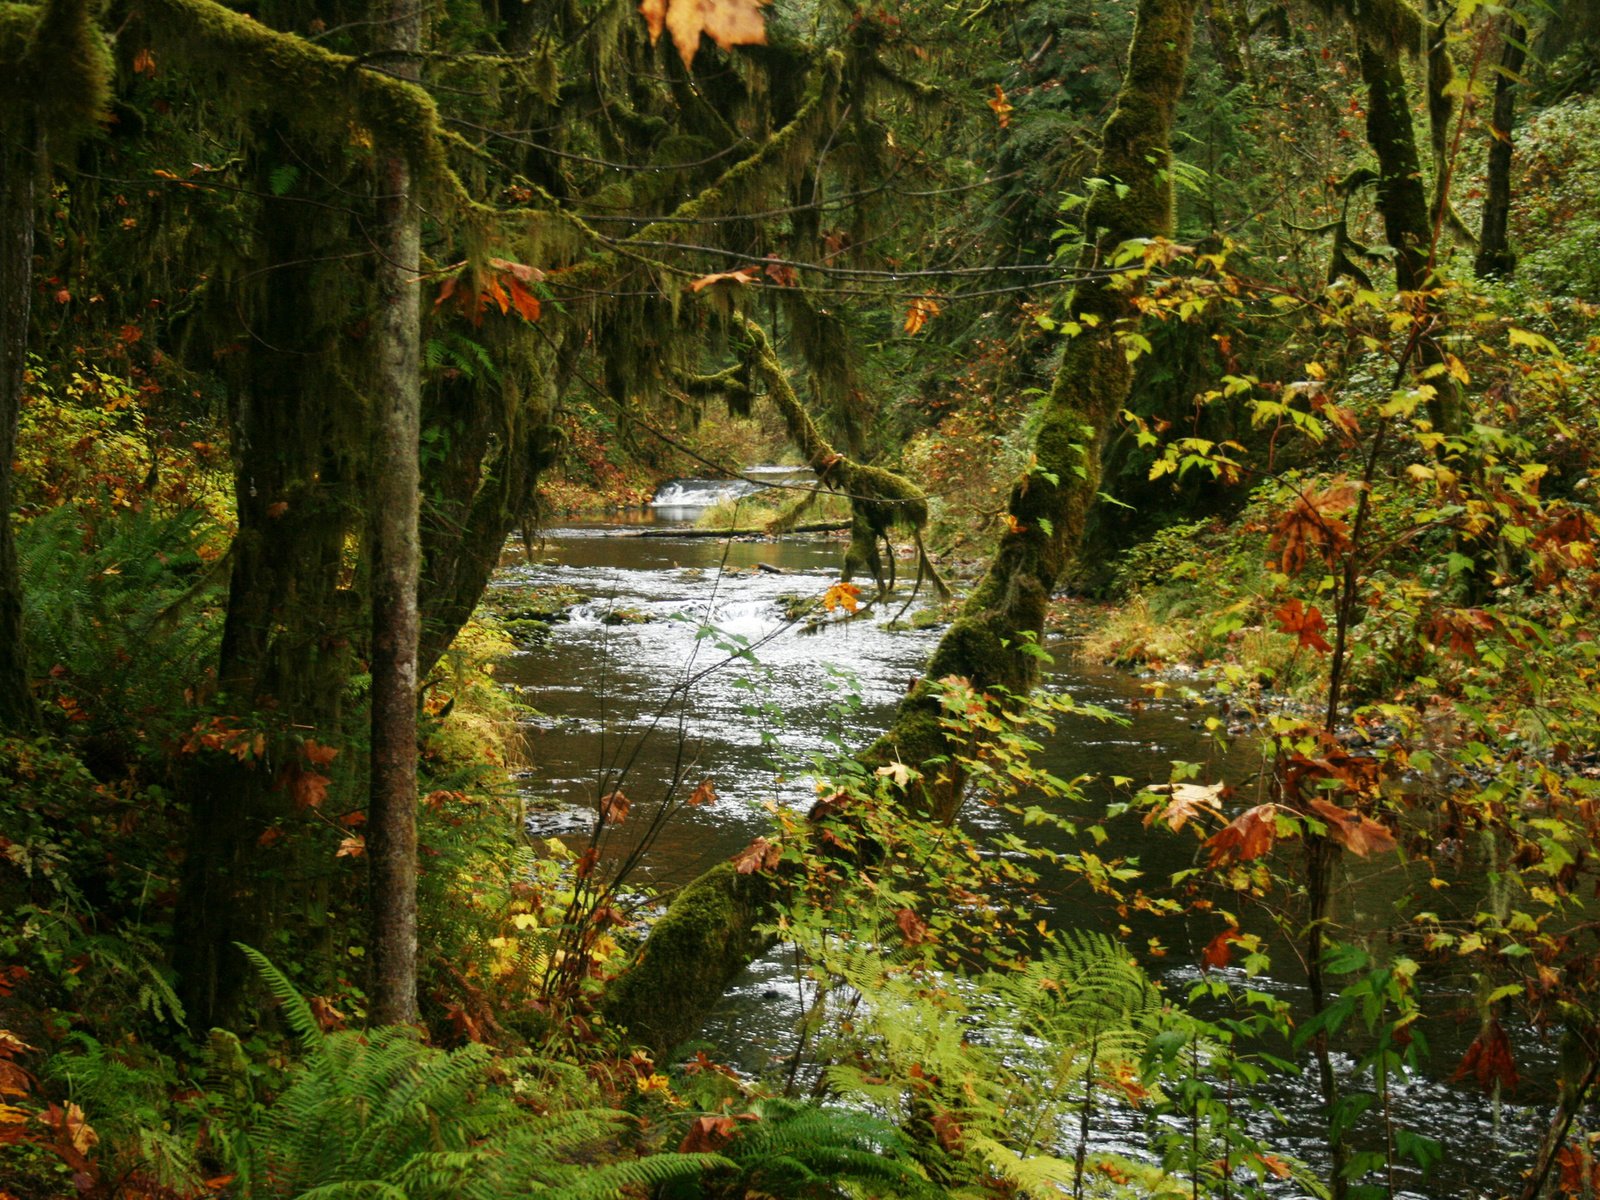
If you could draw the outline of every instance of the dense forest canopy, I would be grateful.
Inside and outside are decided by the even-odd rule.
[[[1595,484],[1600,292],[1600,8],[1585,0],[913,0],[874,7],[833,0],[47,1],[0,3],[0,911],[0,1197],[267,1195],[1264,1195],[1593,1194],[1600,1015],[1593,913],[1600,791]],[[674,476],[738,477],[759,460],[789,461],[814,482],[743,503],[712,534],[835,529],[839,579],[789,614],[827,636],[911,610],[940,633],[927,665],[868,741],[815,749],[817,802],[669,896],[640,895],[612,834],[716,799],[685,765],[652,800],[599,788],[587,837],[529,838],[509,771],[525,748],[494,660],[538,648],[566,599],[490,586],[557,516],[637,503]],[[1058,779],[1037,754],[1109,714],[1037,685],[1070,628],[1074,653],[1146,672],[1154,699],[1183,688],[1206,728],[1260,752],[1174,765],[1170,780]],[[729,982],[774,944],[791,953],[812,999],[785,1071],[745,1079],[693,1042]],[[1508,1168],[1464,1162],[1404,1089],[1418,1079],[1516,1104],[1539,1143]],[[1299,1071],[1315,1094],[1315,1130],[1282,1134],[1266,1083]],[[1046,921],[1043,878],[1113,918],[1104,930]],[[1156,958],[1191,956],[1193,991],[1157,986]],[[735,662],[760,650],[708,627],[701,634]],[[963,819],[974,804],[1011,814],[1003,835]]]

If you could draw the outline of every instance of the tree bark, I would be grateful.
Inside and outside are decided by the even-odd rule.
[[[1515,258],[1510,246],[1508,229],[1511,200],[1511,166],[1513,161],[1516,94],[1526,56],[1526,32],[1515,19],[1507,18],[1503,32],[1504,42],[1495,89],[1491,126],[1492,142],[1488,153],[1486,187],[1475,273],[1481,278],[1509,278],[1514,274]]]
[[[39,191],[46,172],[46,146],[66,143],[104,118],[112,66],[105,42],[91,16],[87,0],[47,0],[37,7],[8,4],[0,14],[0,734],[35,729],[38,716],[29,685],[22,622],[22,596],[12,524],[12,469],[30,325],[34,247]]]
[[[1037,464],[1015,482],[1010,495],[1011,530],[1003,535],[990,568],[935,651],[927,678],[963,675],[981,689],[1023,691],[1033,684],[1038,666],[1027,645],[1042,634],[1047,600],[1076,551],[1087,512],[1099,489],[1100,451],[1112,421],[1126,400],[1133,373],[1121,337],[1139,320],[1133,294],[1096,272],[1074,290],[1067,312],[1084,330],[1069,341],[1044,408],[1035,446]],[[1197,0],[1140,0],[1124,82],[1103,134],[1096,176],[1117,183],[1094,189],[1084,227],[1099,233],[1080,254],[1080,272],[1095,272],[1125,240],[1171,232],[1170,134],[1188,63]],[[719,914],[720,926],[697,936],[714,951],[715,971],[693,967],[695,955],[658,952],[654,933],[608,1000],[608,1017],[632,1027],[634,1038],[661,1055],[684,1039],[758,945],[748,929],[767,905],[723,902],[729,868],[717,867],[681,891],[657,928],[674,940],[711,910]],[[932,687],[921,683],[902,705],[889,731],[867,753],[868,759],[894,757],[914,766],[948,750]],[[947,778],[923,799],[934,816],[952,817],[960,800],[960,778]],[[683,1016],[668,1023],[647,1011],[652,996]]]
[[[1428,407],[1435,429],[1448,434],[1459,431],[1463,417],[1460,390],[1449,372],[1430,370],[1445,364],[1445,353],[1435,324],[1437,317],[1427,291],[1432,287],[1436,230],[1426,194],[1405,79],[1398,52],[1374,37],[1360,36],[1359,65],[1368,96],[1366,127],[1368,142],[1379,162],[1378,205],[1387,241],[1394,252],[1397,290],[1409,296],[1415,320],[1422,324],[1417,356],[1422,375],[1435,390]]]
[[[417,1018],[416,976],[417,936],[417,726],[419,622],[420,245],[422,219],[413,195],[412,166],[403,154],[392,150],[379,161],[379,228],[377,234],[378,358],[371,532],[372,590],[370,793],[366,836],[370,875],[369,1018],[375,1024],[413,1023]],[[379,7],[382,49],[413,56],[422,45],[422,14],[418,0],[395,0]],[[413,83],[420,77],[416,58],[399,58],[391,71]]]

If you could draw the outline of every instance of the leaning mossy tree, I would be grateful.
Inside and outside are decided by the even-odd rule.
[[[928,771],[919,800],[926,815],[952,820],[961,799],[961,780],[946,759],[950,747],[941,724],[933,681],[959,675],[980,691],[1024,692],[1034,684],[1039,665],[1034,650],[1043,630],[1048,599],[1070,564],[1099,487],[1101,447],[1133,381],[1127,338],[1140,320],[1132,278],[1109,269],[1121,247],[1133,240],[1167,236],[1173,221],[1170,137],[1189,59],[1196,0],[1140,0],[1125,74],[1115,109],[1103,129],[1096,176],[1083,226],[1090,232],[1075,264],[1080,279],[1066,305],[1066,317],[1082,331],[1067,341],[1053,385],[1041,403],[1032,463],[1010,488],[1007,525],[988,570],[935,650],[925,677],[903,701],[889,729],[867,753],[869,762],[900,761],[916,768],[936,757],[946,765]],[[753,940],[734,922],[754,919],[763,906],[750,900],[775,885],[717,867],[682,889],[659,925],[664,942],[648,937],[632,966],[608,997],[606,1015],[663,1054],[693,1034],[700,1018],[749,958]],[[704,913],[721,914],[722,921],[700,920]],[[675,997],[670,1010],[658,1007],[667,996]]]
[[[580,383],[627,420],[728,339],[727,323],[682,300],[693,254],[757,255],[784,237],[789,254],[819,256],[816,225],[738,215],[781,208],[814,182],[826,146],[848,187],[880,168],[885,131],[865,119],[879,64],[878,25],[829,15],[826,38],[778,37],[740,54],[704,50],[700,61],[649,41],[633,5],[532,3],[505,20],[498,6],[453,0],[436,15],[430,44],[370,46],[334,0],[273,0],[246,17],[210,0],[145,0],[120,35],[130,90],[150,71],[167,72],[207,99],[208,133],[227,147],[215,192],[244,234],[211,249],[219,262],[184,332],[191,367],[223,382],[231,431],[238,526],[228,561],[229,589],[215,685],[202,701],[182,782],[191,818],[173,946],[191,1019],[204,1026],[238,1013],[249,978],[233,944],[301,946],[310,986],[338,972],[358,894],[334,850],[348,833],[325,815],[359,813],[367,786],[365,668],[382,666],[371,608],[384,567],[377,522],[394,452],[373,442],[389,367],[410,360],[420,374],[419,631],[412,690],[423,684],[480,597],[509,533],[530,518],[538,475],[559,451],[558,410]],[[403,164],[421,232],[409,289],[424,298],[409,349],[387,325],[394,165]]]

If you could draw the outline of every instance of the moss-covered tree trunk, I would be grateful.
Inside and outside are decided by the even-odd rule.
[[[1010,530],[1003,535],[992,564],[936,650],[926,677],[965,676],[983,691],[1002,687],[1021,692],[1033,684],[1038,664],[1026,644],[1042,634],[1047,601],[1074,555],[1087,512],[1099,489],[1100,451],[1110,426],[1126,399],[1133,374],[1123,338],[1139,320],[1132,289],[1117,286],[1100,271],[1123,241],[1171,232],[1170,135],[1186,72],[1197,0],[1140,0],[1124,83],[1103,134],[1096,176],[1109,182],[1093,191],[1084,224],[1094,238],[1084,246],[1077,265],[1084,276],[1067,307],[1084,332],[1070,340],[1042,411],[1033,467],[1014,482],[1010,497]],[[741,878],[722,865],[684,888],[609,999],[606,1013],[659,1053],[692,1035],[700,1019],[758,944],[748,933],[763,905],[733,902]],[[937,698],[923,683],[903,703],[892,726],[868,754],[918,765],[949,749],[937,719]],[[960,800],[960,780],[948,778],[925,796],[935,816],[952,816]],[[715,923],[701,919],[708,911],[720,915]]]
[[[1509,217],[1511,205],[1511,169],[1513,158],[1517,91],[1526,56],[1526,33],[1520,24],[1508,17],[1503,24],[1504,43],[1496,79],[1490,133],[1492,139],[1487,159],[1486,181],[1475,273],[1481,278],[1510,278],[1514,271],[1515,256],[1511,249],[1509,235]]]
[[[14,733],[33,729],[37,716],[29,685],[22,625],[22,597],[12,524],[12,470],[29,329],[35,214],[35,182],[42,151],[35,123],[23,113],[14,111],[0,116],[0,732]],[[0,71],[15,69],[15,64],[0,63]]]
[[[403,153],[391,150],[380,158],[378,172],[376,383],[370,538],[372,580],[370,784],[366,840],[369,865],[369,1018],[376,1024],[412,1023],[417,1018],[417,734],[420,552],[419,537],[420,336],[421,209],[415,201],[411,165]],[[422,46],[422,11],[417,0],[375,4],[380,47],[396,56],[391,73],[414,82],[420,77],[416,56]]]
[[[240,756],[218,751],[200,755],[187,780],[192,821],[176,919],[174,956],[190,1018],[200,1029],[234,1017],[251,975],[234,942],[270,949],[280,931],[326,921],[327,902],[318,892],[330,863],[312,860],[302,835],[309,823],[297,781],[310,765],[299,756],[305,739],[339,745],[347,691],[366,623],[356,539],[363,517],[362,480],[369,451],[364,398],[366,327],[359,319],[366,273],[349,255],[354,233],[346,207],[314,203],[297,189],[274,196],[270,174],[283,161],[294,161],[295,149],[271,122],[253,141],[260,205],[253,268],[235,300],[245,319],[230,398],[238,522],[218,672],[223,723],[261,736],[261,753]]]
[[[37,716],[29,685],[22,622],[22,596],[12,523],[12,470],[30,326],[37,205],[46,170],[46,143],[67,144],[100,121],[108,100],[111,65],[105,41],[92,20],[87,0],[50,0],[37,6],[14,4],[0,6],[0,734],[33,729]]]
[[[1436,429],[1450,434],[1459,430],[1462,420],[1462,396],[1449,372],[1431,370],[1445,364],[1445,354],[1429,290],[1434,286],[1434,261],[1438,229],[1434,216],[1443,221],[1449,197],[1442,194],[1434,206],[1429,205],[1401,55],[1421,35],[1420,17],[1404,3],[1397,3],[1391,11],[1400,16],[1393,26],[1377,26],[1375,14],[1352,3],[1344,6],[1358,34],[1358,63],[1367,94],[1366,135],[1379,166],[1378,207],[1389,246],[1393,249],[1397,290],[1406,294],[1414,315],[1418,339],[1416,362],[1435,392],[1429,401],[1429,413]]]
[[[1193,0],[1145,0],[1139,5],[1124,83],[1103,132],[1096,177],[1108,181],[1092,191],[1083,226],[1094,234],[1081,250],[1077,265],[1084,277],[1067,304],[1067,318],[1083,330],[1069,341],[1042,410],[1032,466],[1011,485],[1008,525],[989,568],[936,649],[922,682],[906,697],[893,724],[874,748],[873,755],[917,765],[946,751],[931,681],[963,676],[984,692],[1001,687],[1020,694],[1034,684],[1039,663],[1028,644],[1042,634],[1048,600],[1074,556],[1100,485],[1102,448],[1112,424],[1128,396],[1133,370],[1123,337],[1139,322],[1134,292],[1101,273],[1118,246],[1130,239],[1170,234],[1172,225],[1170,134],[1188,60],[1195,7]],[[951,770],[926,796],[931,814],[948,820],[960,802],[961,779]]]

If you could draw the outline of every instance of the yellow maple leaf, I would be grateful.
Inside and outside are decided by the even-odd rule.
[[[914,335],[921,331],[929,319],[938,315],[941,310],[940,305],[931,298],[919,297],[911,301],[903,328],[906,334]]]

